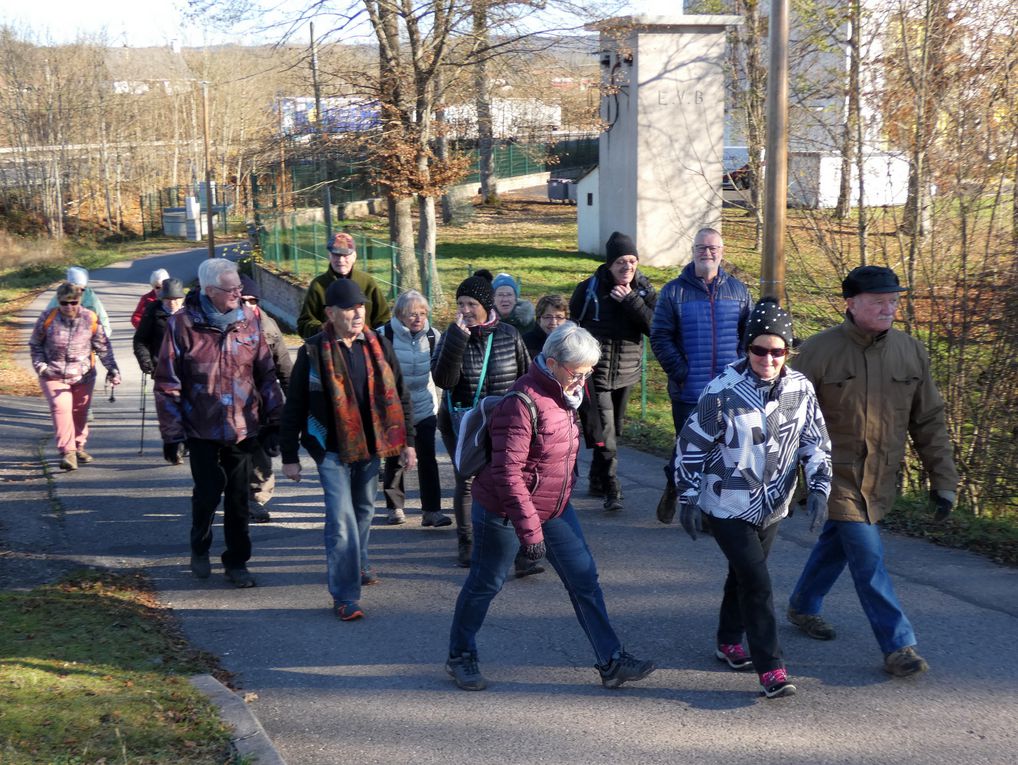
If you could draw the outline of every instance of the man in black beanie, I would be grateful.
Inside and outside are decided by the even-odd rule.
[[[638,269],[639,254],[631,236],[615,231],[606,242],[606,262],[590,277],[576,287],[570,300],[569,313],[579,325],[590,332],[602,345],[602,355],[583,391],[596,406],[580,409],[585,438],[590,442],[599,429],[602,440],[594,445],[589,476],[590,495],[604,496],[604,509],[615,512],[622,510],[624,497],[618,476],[617,441],[632,388],[641,378],[643,337],[649,334],[656,298],[654,287]]]

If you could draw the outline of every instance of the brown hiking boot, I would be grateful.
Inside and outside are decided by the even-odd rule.
[[[657,519],[664,524],[671,524],[677,509],[677,491],[673,480],[667,479],[666,486],[661,498],[657,506],[656,513]],[[666,465],[665,472],[667,477],[669,472]]]
[[[925,672],[929,669],[927,662],[917,654],[914,646],[907,646],[886,655],[884,663],[884,671],[896,677],[904,677]]]
[[[83,449],[77,449],[77,458],[78,462],[82,464],[86,464],[90,463],[94,461],[94,457],[88,453]]]
[[[789,606],[787,613],[787,620],[810,637],[819,640],[831,640],[836,637],[836,633],[833,627],[820,616],[816,615],[802,614]]]
[[[60,469],[66,471],[71,471],[79,469],[78,468],[77,452],[71,451],[70,452],[64,453],[59,464]]]

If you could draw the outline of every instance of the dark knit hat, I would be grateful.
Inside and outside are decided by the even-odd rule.
[[[241,275],[242,296],[248,297],[252,297],[256,299],[260,299],[260,290],[256,282],[250,277],[245,275]]]
[[[456,294],[456,298],[464,296],[472,298],[482,305],[486,311],[491,311],[494,306],[494,292],[491,280],[481,276],[474,275],[464,280],[457,289]]]
[[[610,266],[614,260],[627,255],[632,255],[639,258],[635,243],[632,238],[615,230],[610,236],[606,244],[606,264]]]
[[[162,281],[159,296],[160,299],[178,299],[184,297],[184,292],[182,280],[175,278],[167,278]]]
[[[848,298],[864,293],[890,293],[907,291],[907,288],[901,287],[899,279],[892,269],[885,267],[868,265],[855,268],[846,276],[842,283],[842,296]]]
[[[333,281],[327,288],[325,296],[325,305],[346,310],[369,302],[361,289],[352,279],[340,279]]]
[[[753,308],[748,319],[744,338],[747,348],[756,337],[765,334],[775,335],[783,339],[787,348],[792,348],[794,339],[791,316],[785,311],[781,309],[773,298],[762,298]]]

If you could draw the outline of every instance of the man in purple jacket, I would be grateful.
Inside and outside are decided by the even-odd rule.
[[[703,228],[695,235],[691,261],[677,277],[664,286],[658,297],[650,332],[651,348],[667,376],[676,438],[707,384],[729,364],[741,358],[744,352],[741,342],[751,306],[749,292],[742,282],[721,268],[724,252],[722,235],[714,228]],[[665,490],[657,508],[657,517],[663,523],[671,523],[676,509],[676,491],[674,483],[675,452],[665,469],[666,479]]]
[[[204,261],[198,271],[200,290],[191,290],[182,309],[169,318],[154,378],[154,393],[166,461],[178,464],[181,444],[187,442],[193,481],[190,571],[201,580],[211,576],[210,555],[213,522],[218,502],[223,499],[226,548],[221,557],[227,579],[239,589],[256,585],[246,566],[252,550],[249,532],[249,485],[253,452],[259,448],[278,453],[278,427],[283,400],[271,354],[258,321],[250,308],[241,304],[241,280],[234,262],[217,258]]]

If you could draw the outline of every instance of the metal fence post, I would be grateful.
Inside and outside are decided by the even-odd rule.
[[[290,238],[291,244],[290,249],[290,253],[295,275],[298,277],[300,276],[300,263],[298,255],[296,224],[296,215],[291,212]]]

